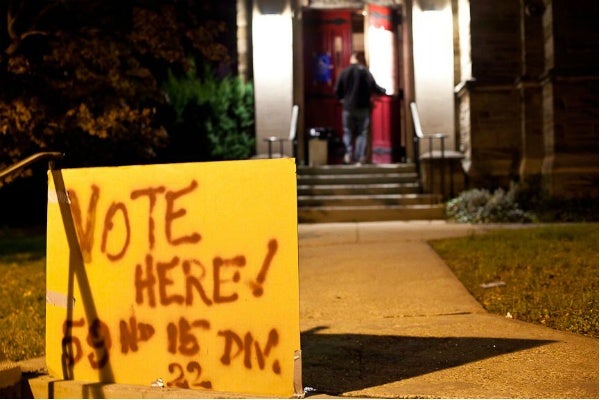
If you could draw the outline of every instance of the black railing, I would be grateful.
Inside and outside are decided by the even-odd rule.
[[[49,159],[49,169],[53,169],[54,163],[57,160],[61,159],[65,154],[58,152],[40,152],[32,155],[20,161],[1,171],[0,172],[0,180],[2,180],[9,176],[17,173],[40,160]]]
[[[416,103],[411,102],[410,105],[415,133],[414,139],[415,143],[415,159],[422,188],[423,186],[423,178],[421,175],[421,167],[420,163],[424,160],[429,160],[428,171],[428,189],[430,193],[434,193],[434,163],[438,165],[440,185],[440,195],[442,199],[453,198],[455,188],[454,184],[455,164],[465,157],[464,153],[446,147],[445,139],[449,137],[447,134],[439,133],[425,134],[422,130]],[[419,147],[421,141],[428,140],[428,150],[421,154]],[[433,140],[440,140],[440,150],[433,150]],[[463,181],[460,189],[465,188],[466,175],[463,169]],[[449,188],[446,187],[446,172],[449,172]]]

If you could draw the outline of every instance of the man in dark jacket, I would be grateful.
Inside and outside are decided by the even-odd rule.
[[[348,164],[352,162],[352,140],[355,133],[357,134],[354,150],[354,162],[363,163],[366,161],[366,151],[368,134],[370,129],[371,103],[371,94],[385,94],[385,89],[377,85],[372,75],[368,70],[365,64],[364,52],[354,52],[351,57],[349,66],[344,69],[339,75],[334,88],[337,97],[342,101],[343,107],[342,113],[343,135],[343,140],[345,145],[346,151],[344,158],[344,162]]]

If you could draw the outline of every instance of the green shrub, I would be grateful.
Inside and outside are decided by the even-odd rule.
[[[449,218],[461,223],[497,223],[501,222],[524,223],[535,221],[535,215],[525,210],[521,209],[517,201],[518,188],[516,184],[512,184],[507,192],[502,187],[492,193],[486,189],[471,189],[460,193],[458,197],[447,202],[446,207],[446,211]]]
[[[176,77],[173,73],[169,73],[164,89],[173,110],[175,121],[174,127],[170,134],[173,151],[184,158],[191,160],[228,160],[249,158],[254,150],[255,141],[253,133],[254,119],[253,87],[251,83],[245,83],[238,77],[218,78],[206,68],[200,77],[194,69],[181,77]]]

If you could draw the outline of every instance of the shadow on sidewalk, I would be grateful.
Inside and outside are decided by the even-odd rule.
[[[548,344],[554,341],[542,340],[467,337],[425,337],[349,334],[319,334],[318,331],[327,327],[316,327],[301,334],[303,365],[303,386],[315,389],[314,395],[320,393],[335,395],[381,385],[505,354]]]

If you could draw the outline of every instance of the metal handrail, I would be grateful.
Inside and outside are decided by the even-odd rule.
[[[429,189],[432,194],[433,192],[433,163],[432,165],[433,157],[433,139],[439,139],[441,143],[441,161],[440,165],[441,169],[441,175],[440,179],[441,189],[441,194],[443,197],[445,184],[445,173],[444,169],[445,157],[445,140],[449,135],[442,133],[423,134],[416,102],[411,102],[410,107],[415,133],[415,158],[417,163],[417,167],[420,175],[420,164],[419,143],[421,139],[428,139],[430,161],[429,174]]]
[[[53,161],[63,158],[64,154],[60,152],[40,152],[32,155],[14,164],[0,172],[0,180],[2,180],[8,176],[16,173],[36,162],[43,159],[49,159],[49,169],[53,168]]]

